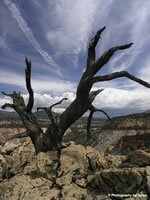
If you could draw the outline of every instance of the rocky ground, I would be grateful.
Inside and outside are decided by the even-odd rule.
[[[16,138],[8,141],[2,146],[0,146],[0,199],[5,200],[30,200],[28,199],[37,200],[54,200],[58,199],[71,200],[84,200],[117,199],[140,199],[145,200],[149,198],[150,192],[150,153],[142,150],[137,150],[126,155],[114,155],[101,152],[89,146],[86,147],[81,145],[72,144],[62,151],[61,162],[61,167],[56,159],[56,152],[41,153],[35,156],[34,148],[29,138]]]
[[[17,134],[26,131],[21,126],[21,125],[16,128],[16,121],[11,121],[9,129],[8,127],[7,121],[1,120],[0,127],[0,200],[31,200],[90,200],[118,200],[122,199],[131,200],[143,200],[150,199],[150,123],[149,125],[150,113],[146,114],[132,115],[126,117],[114,118],[110,121],[105,121],[93,120],[91,128],[91,132],[97,140],[92,143],[94,147],[86,146],[86,121],[85,119],[72,126],[65,135],[64,140],[67,142],[72,140],[76,143],[73,143],[62,151],[61,160],[61,166],[56,157],[56,152],[52,152],[42,153],[35,155],[34,147],[28,137],[22,138],[12,138]]]

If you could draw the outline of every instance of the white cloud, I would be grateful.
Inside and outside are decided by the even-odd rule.
[[[150,109],[150,98],[149,100],[150,94],[150,90],[142,87],[140,89],[140,87],[133,90],[118,89],[112,88],[108,88],[106,89],[96,97],[94,104],[96,107],[101,108],[122,109],[134,109],[138,111],[145,111]]]
[[[53,96],[49,94],[44,93],[46,94],[35,93],[34,96],[35,101],[34,106],[35,110],[38,106],[39,107],[45,106],[48,107],[55,103],[59,101],[63,98],[68,98],[68,100],[63,102],[62,104],[58,105],[55,107],[54,107],[53,111],[58,113],[62,113],[65,109],[75,98],[75,97],[74,93],[70,92],[65,92],[60,95],[58,96]],[[23,95],[24,98],[27,103],[28,97],[28,95]]]
[[[96,107],[102,109],[104,108],[116,110],[120,109],[121,110],[135,110],[139,112],[145,111],[150,109],[150,103],[149,99],[150,95],[150,90],[146,89],[142,87],[141,88],[139,87],[140,88],[136,88],[133,90],[128,90],[122,89],[108,88],[98,95],[93,103]],[[55,107],[53,111],[55,112],[62,113],[69,105],[75,98],[75,93],[71,92],[64,92],[59,95],[55,96],[45,93],[43,94],[34,92],[34,97],[35,101],[34,108],[35,109],[38,107],[45,106],[49,106],[57,102],[61,99],[65,97],[69,98],[67,99],[69,100],[65,101],[61,104]],[[0,106],[7,102],[7,103],[11,103],[11,100],[7,97],[3,97],[5,98],[0,98]],[[28,94],[23,94],[23,96],[25,100],[26,103],[28,99]]]
[[[0,107],[6,103],[12,103],[11,99],[8,97],[2,97],[4,98],[0,98]]]
[[[34,109],[35,111],[37,107],[40,107],[44,106],[48,107],[55,103],[59,101],[63,98],[68,98],[67,101],[65,101],[61,104],[57,106],[54,107],[53,111],[57,113],[62,113],[69,105],[75,98],[75,94],[72,92],[65,92],[60,95],[54,96],[51,95],[46,93],[43,94],[37,93],[35,91],[34,96]],[[2,98],[0,98],[0,107],[6,103],[12,103],[12,102],[11,98],[5,96]],[[28,100],[28,94],[22,94],[23,97],[25,101],[26,104]]]
[[[67,91],[74,91],[76,88],[76,84],[69,81],[58,79],[54,78],[50,76],[48,76],[44,75],[46,76],[33,77],[32,80],[32,86],[35,92],[42,92],[42,93],[46,91],[55,93],[61,93]],[[24,75],[19,74],[12,71],[1,70],[0,77],[0,83],[11,85],[18,86],[25,89],[25,80]]]
[[[74,91],[75,89],[76,84],[72,83],[71,82],[57,79],[53,80],[54,79],[50,79],[50,82],[49,80],[45,80],[33,79],[32,83],[34,90],[38,92],[51,91],[55,93],[59,92],[70,91]]]
[[[58,75],[61,75],[60,69],[59,69],[58,65],[54,62],[52,58],[47,52],[43,50],[38,42],[35,38],[33,34],[31,29],[29,27],[27,23],[22,16],[19,10],[16,6],[14,2],[10,0],[3,0],[3,1],[6,5],[10,11],[15,20],[17,21],[18,25],[27,38],[35,49],[44,59],[47,63],[51,65],[51,67],[54,67],[56,72],[57,72]]]

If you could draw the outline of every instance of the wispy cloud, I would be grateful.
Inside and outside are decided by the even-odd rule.
[[[144,60],[143,67],[139,69],[139,70],[138,74],[140,78],[144,79],[149,82],[150,82],[150,59],[148,56],[148,58]]]
[[[53,12],[50,12],[50,18],[53,23],[54,28],[52,29],[47,28],[45,31],[47,32],[47,38],[51,46],[52,45],[56,52],[53,56],[57,59],[59,57],[65,58],[66,55],[68,60],[70,55],[74,66],[77,67],[80,53],[85,53],[89,40],[99,27],[105,25],[107,26],[107,28],[103,35],[99,45],[97,49],[97,55],[99,55],[108,48],[112,46],[118,45],[130,42],[135,42],[132,48],[122,52],[118,53],[113,57],[111,61],[108,65],[109,66],[108,71],[111,72],[117,70],[124,70],[129,68],[137,61],[139,56],[144,52],[144,48],[146,44],[150,41],[150,30],[147,25],[150,19],[150,11],[149,13],[150,4],[149,0],[142,2],[140,0],[123,2],[121,4],[118,0],[116,3],[112,0],[106,2],[94,0],[78,1],[65,1],[58,0],[53,7]],[[51,11],[51,2],[48,8]]]
[[[127,14],[124,12],[122,13],[122,17],[120,21],[122,23],[114,24],[114,25],[112,29],[112,35],[114,35],[116,31],[117,34],[119,39],[119,31],[122,35],[121,37],[120,35],[120,40],[124,35],[126,39],[125,43],[132,42],[134,43],[134,44],[131,49],[125,51],[113,57],[112,61],[109,65],[109,70],[112,71],[121,70],[125,70],[133,66],[134,64],[139,58],[145,50],[145,48],[150,41],[150,28],[146,25],[149,23],[150,17],[150,11],[149,13],[150,5],[150,1],[147,0],[143,1],[137,0],[139,1],[133,1],[127,4],[124,2],[127,5],[124,5],[124,10],[128,9]],[[142,60],[143,58],[143,63],[145,59],[145,58],[143,54]],[[124,31],[124,33],[121,32]]]
[[[7,70],[3,70],[5,69],[1,70],[0,77],[0,83],[3,84],[8,84],[8,85],[10,84],[16,86],[18,86],[24,88],[25,83],[24,82],[24,77],[21,75],[10,70],[9,71]],[[10,81],[11,79],[11,83]]]
[[[87,44],[89,41],[89,37],[91,37],[94,30],[100,20],[100,14],[105,14],[106,9],[108,9],[108,8],[112,2],[112,0],[108,0],[102,7],[102,1],[92,0],[87,0],[79,1],[81,0],[72,1],[74,0],[66,1],[58,0],[60,1],[56,1],[54,9],[52,13],[50,11],[50,18],[53,22],[55,29],[53,30],[47,28],[47,38],[50,44],[55,48],[56,52],[57,53],[53,56],[57,58],[57,57],[69,55],[71,57],[74,67],[77,67],[80,52],[84,53],[86,49]],[[101,22],[98,26],[98,28],[103,25]],[[49,8],[51,11],[51,4],[50,2]],[[96,24],[96,19],[98,19],[97,23]]]
[[[0,37],[0,48],[7,48],[7,44],[4,38]]]
[[[58,65],[54,62],[52,58],[47,52],[43,50],[38,42],[34,36],[32,31],[29,27],[27,23],[23,17],[22,16],[19,10],[15,4],[12,0],[3,0],[3,1],[10,11],[15,20],[17,21],[18,25],[25,35],[26,37],[30,42],[35,49],[44,59],[48,64],[50,64],[51,67],[55,68],[55,69],[59,76],[60,75],[61,75],[60,69],[59,69]]]
[[[32,86],[35,92],[42,92],[42,93],[46,91],[56,93],[54,94],[61,93],[67,91],[74,91],[76,87],[76,84],[69,81],[58,79],[54,79],[53,77],[49,76],[36,76],[32,78]],[[0,77],[0,83],[7,84],[13,86],[11,85],[18,86],[21,88],[25,89],[25,83],[24,76],[25,75],[21,74],[11,71],[1,70]],[[12,80],[11,82],[10,84],[10,80]],[[13,81],[14,80],[16,81]]]

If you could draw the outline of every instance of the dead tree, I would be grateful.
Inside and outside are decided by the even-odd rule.
[[[25,63],[26,61],[25,79],[26,77],[26,87],[28,91],[29,95],[29,99],[27,105],[25,105],[23,97],[19,93],[15,92],[11,94],[6,94],[4,91],[3,94],[8,96],[12,98],[13,102],[12,104],[4,104],[1,108],[11,107],[17,112],[21,119],[33,144],[34,144],[36,153],[49,151],[50,150],[57,150],[59,155],[62,147],[62,138],[66,130],[78,119],[91,107],[91,105],[95,98],[103,89],[100,89],[96,91],[91,91],[92,87],[94,83],[112,80],[121,77],[125,77],[142,85],[150,89],[150,84],[138,78],[131,74],[126,71],[122,71],[109,74],[101,76],[96,76],[97,72],[101,70],[104,65],[108,62],[115,52],[127,49],[131,47],[132,43],[114,47],[105,52],[97,59],[95,55],[95,49],[98,42],[105,27],[101,28],[91,40],[89,44],[86,69],[82,76],[77,88],[76,95],[75,99],[70,105],[60,116],[60,120],[58,121],[55,120],[53,114],[52,109],[48,109],[48,113],[50,117],[51,122],[45,133],[43,131],[38,123],[36,118],[32,112],[32,110],[34,103],[34,95],[33,90],[31,86],[31,62],[26,58]]]

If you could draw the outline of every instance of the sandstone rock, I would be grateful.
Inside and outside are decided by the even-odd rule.
[[[52,184],[52,182],[46,178],[43,177],[37,174],[37,175],[32,177],[31,175],[29,176],[20,174],[13,177],[9,180],[5,180],[2,185],[1,183],[0,186],[0,191],[1,191],[0,195],[0,199],[4,199],[5,196],[7,198],[5,199],[13,200],[20,199],[27,200],[31,199],[36,200],[47,200],[52,199],[57,200],[55,199],[59,199],[60,195],[61,197],[60,199],[70,200],[85,199],[92,200],[92,197],[86,189],[81,188],[74,184],[69,184],[68,182],[68,186],[65,181],[62,190],[55,188],[51,188]]]
[[[33,178],[29,176],[22,175],[18,175],[13,177],[8,182],[7,180],[2,184],[4,185],[0,184],[0,189],[1,191],[0,196],[1,194],[0,199],[7,197],[6,199],[13,200],[19,199],[28,200],[30,199],[35,200],[47,200],[49,196],[49,199],[53,198],[51,197],[57,198],[58,196],[59,191],[50,191],[51,182],[49,180],[42,178]]]
[[[38,155],[35,155],[33,146],[29,138],[26,138],[25,142],[20,146],[13,151],[10,156],[6,156],[7,160],[12,159],[11,170],[14,176],[10,179],[4,180],[2,184],[0,184],[0,191],[2,188],[2,196],[7,196],[7,199],[34,199],[38,200],[49,199],[58,199],[58,195],[62,195],[65,200],[78,199],[86,199],[93,200],[91,194],[85,189],[79,186],[72,182],[72,176],[78,171],[80,175],[88,172],[89,168],[89,160],[94,161],[93,168],[99,166],[97,169],[104,169],[107,165],[107,161],[104,154],[100,153],[94,149],[90,147],[86,148],[80,145],[75,145],[73,144],[66,148],[62,150],[61,161],[61,166],[58,172],[57,182],[62,188],[61,190],[56,188],[50,189],[52,182],[56,177],[57,160],[56,159],[56,152],[39,153]],[[86,185],[86,179],[78,179],[78,184],[85,187]]]
[[[150,166],[148,166],[144,169],[146,170],[146,175],[149,176],[150,176]]]
[[[150,176],[147,176],[147,188],[149,195],[150,193]]]
[[[95,163],[95,164],[92,165],[96,165],[96,164],[102,167],[103,168],[105,168],[106,162],[104,154],[100,154],[99,152],[94,149],[90,147],[85,147],[81,145],[70,145],[70,146],[62,151],[61,162],[62,167],[63,165],[63,170],[66,171],[68,171],[68,166],[70,166],[70,169],[73,171],[77,169],[80,169],[80,172],[85,172],[89,167],[89,161],[90,159],[94,161]],[[94,159],[92,158],[94,155],[95,157]],[[94,160],[95,158],[95,161]]]
[[[23,170],[28,164],[28,163],[32,162],[33,157],[35,154],[34,146],[33,145],[30,139],[28,138],[26,138],[25,142],[23,144],[13,151],[12,156],[13,163],[12,165],[11,172],[15,175],[19,173],[23,172]]]
[[[141,197],[135,197],[127,198],[124,200],[148,200],[147,197],[148,196],[143,196]]]
[[[96,195],[95,198],[96,196],[96,200],[111,200],[111,198],[110,198],[106,195]]]
[[[6,153],[6,154],[10,154],[12,152],[18,147],[22,145],[20,142],[13,141],[9,141],[7,142],[6,142],[3,148],[3,151],[7,152]]]
[[[6,154],[6,153],[2,146],[0,144],[0,154]]]
[[[44,153],[42,152],[38,154],[36,160],[37,169],[37,173],[49,179],[51,179],[55,178],[56,174],[56,170],[58,166],[57,165],[59,164],[57,159],[57,155],[56,152],[50,152]]]
[[[107,194],[111,193],[126,194],[132,194],[137,192],[138,191],[142,191],[144,190],[146,181],[145,172],[144,168],[136,168],[132,169],[128,168],[130,169],[107,169],[100,172],[97,172],[94,176],[89,179],[89,183],[88,184],[91,188],[98,189],[100,193],[103,193]]]
[[[147,168],[146,166],[145,172],[146,170],[147,183],[147,190],[150,195],[150,166],[148,166]]]
[[[0,145],[0,154],[1,152],[3,147]]]
[[[2,181],[7,172],[7,164],[6,159],[2,156],[4,155],[0,155],[0,181]]]
[[[12,138],[10,137],[14,137],[12,136],[19,134],[17,133],[25,132],[25,128],[2,128],[1,126],[0,130],[1,128],[0,135],[0,144],[4,144],[5,143],[9,140]],[[10,122],[6,121],[4,122],[7,124]]]
[[[10,178],[12,175],[10,171],[10,170],[12,166],[12,158],[10,156],[4,155],[0,155],[0,178],[1,182],[4,178]]]
[[[126,158],[122,163],[120,166],[121,167],[132,167],[137,166],[142,167],[149,166],[150,164],[150,153],[148,153],[144,151],[140,150],[137,150],[133,152],[126,156]]]
[[[25,175],[34,176],[35,175],[36,177],[37,173],[37,163],[36,156],[33,156],[32,159],[32,161],[28,162],[24,167],[23,169],[22,167],[22,173]]]
[[[68,147],[62,150],[61,161],[61,169],[60,173],[74,173],[78,169],[80,174],[85,173],[89,170],[96,170],[103,169],[108,166],[108,162],[103,153],[100,154],[99,152],[94,149],[90,147],[85,147],[81,145],[75,145],[73,144]],[[48,178],[48,175],[50,179],[50,175],[54,174],[58,164],[57,161],[57,157],[56,152],[49,152],[45,153],[39,153],[37,156],[36,161],[37,169],[38,173]],[[70,178],[68,177],[70,181],[71,177]]]
[[[64,200],[93,200],[93,198],[91,194],[86,190],[88,189],[84,189],[77,186],[73,184],[67,186],[66,187],[65,185],[62,191],[62,194],[64,198]]]
[[[2,181],[0,184],[0,199],[6,199],[13,200],[20,199],[26,200],[30,199],[37,200],[54,200],[58,199],[67,200],[93,200],[94,196],[97,199],[112,199],[103,193],[135,193],[139,191],[145,192],[149,186],[149,167],[143,168],[134,167],[132,168],[119,168],[122,162],[127,160],[127,156],[112,155],[100,152],[89,146],[85,147],[81,145],[72,144],[66,148],[62,150],[61,159],[61,166],[57,159],[56,152],[39,153],[38,155],[35,155],[35,151],[30,139],[25,137],[24,140],[18,140],[22,145],[17,147],[8,155],[1,155],[6,171],[2,173]],[[145,159],[144,165],[148,163],[148,158],[149,154],[145,152],[135,153],[135,158],[130,159],[127,161],[136,164],[139,153],[141,155],[140,160],[141,160],[143,154]],[[9,170],[13,175],[7,179],[5,173]],[[56,180],[56,184],[52,183]]]

